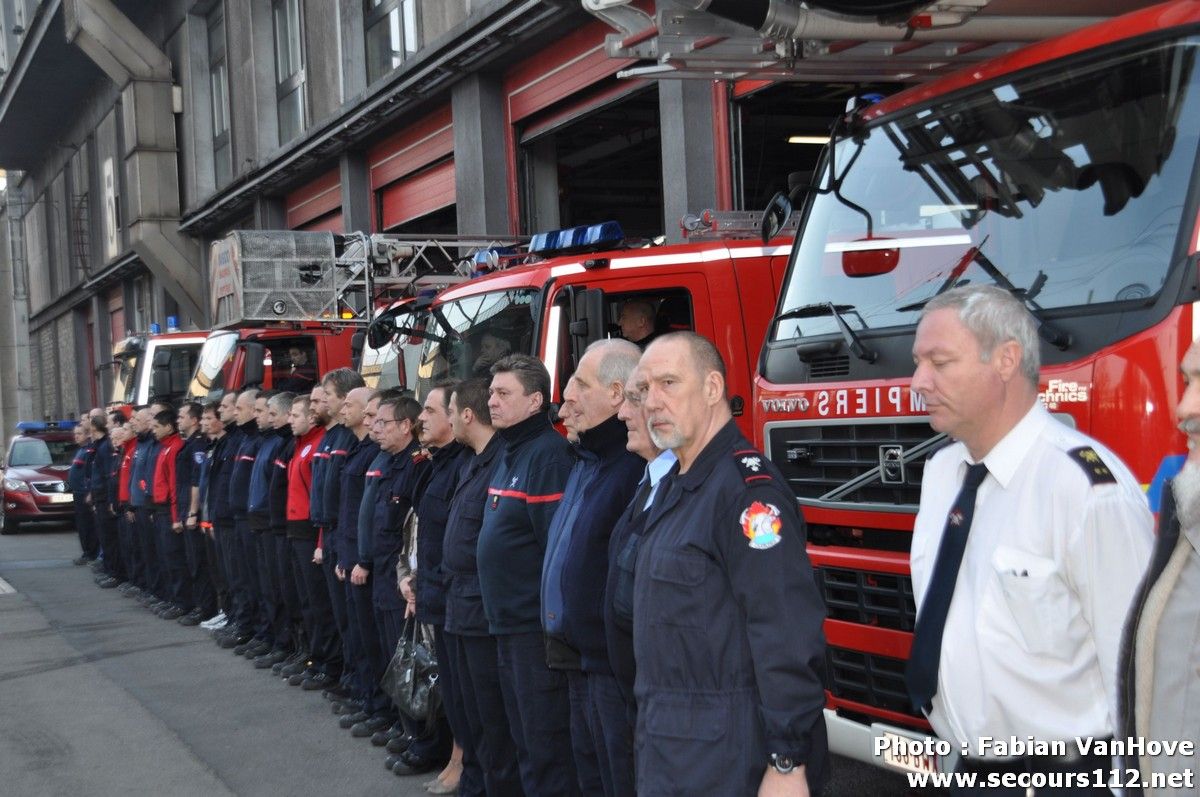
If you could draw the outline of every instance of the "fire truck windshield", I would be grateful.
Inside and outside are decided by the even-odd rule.
[[[417,395],[422,397],[433,386],[444,381],[480,377],[490,378],[489,368],[500,358],[509,353],[532,351],[533,333],[533,308],[538,289],[526,288],[485,293],[443,303],[433,308],[431,330],[425,342],[418,371]]]
[[[136,394],[137,384],[137,367],[140,359],[138,350],[130,348],[129,352],[118,353],[115,358],[112,402],[131,404]]]
[[[811,197],[772,335],[773,341],[841,333],[839,319],[855,330],[914,326],[925,303],[938,293],[963,284],[997,284],[1019,295],[1035,313],[1152,300],[1161,290],[1171,268],[1183,215],[1200,140],[1200,83],[1197,79],[1197,38],[1141,45],[1089,61],[983,86],[892,115],[837,142],[827,155],[826,166]],[[816,304],[838,306],[839,313],[810,311]]]
[[[188,388],[187,399],[191,401],[205,401],[211,397],[218,397],[224,392],[228,369],[237,346],[238,335],[235,331],[212,333],[202,346],[195,374]]]

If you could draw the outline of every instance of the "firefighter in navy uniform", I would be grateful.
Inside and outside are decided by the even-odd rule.
[[[660,448],[673,450],[680,462],[651,506],[636,562],[633,621],[637,704],[636,753],[638,794],[804,795],[819,792],[826,771],[827,747],[823,717],[824,610],[805,550],[804,527],[788,485],[775,467],[743,437],[732,419],[725,391],[725,366],[710,341],[693,333],[671,333],[653,342],[639,363],[646,386],[644,408],[651,436]]]

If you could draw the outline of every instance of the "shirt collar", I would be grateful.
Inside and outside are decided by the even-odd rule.
[[[674,466],[677,461],[677,457],[672,450],[668,449],[663,451],[653,460],[648,463],[646,467],[646,476],[652,486],[658,484],[670,471]]]
[[[1033,405],[1021,420],[983,457],[982,462],[987,466],[988,472],[1002,487],[1006,488],[1017,472],[1026,455],[1034,443],[1040,436],[1046,424],[1052,420],[1048,412],[1040,401],[1035,401]],[[962,461],[968,464],[973,464],[964,445],[961,450]]]

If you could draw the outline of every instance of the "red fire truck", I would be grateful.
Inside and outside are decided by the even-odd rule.
[[[153,398],[165,398],[174,402],[184,396],[198,359],[198,355],[207,333],[203,331],[180,331],[174,323],[174,317],[168,316],[168,332],[161,334],[153,323],[149,334],[133,334],[114,344],[112,368],[112,390],[109,401],[112,406],[132,406],[146,404]]]
[[[620,334],[620,314],[627,302],[639,302],[653,310],[656,332],[691,328],[721,343],[729,365],[729,393],[736,418],[746,434],[751,434],[751,416],[748,412],[754,357],[763,338],[791,248],[786,234],[765,245],[758,240],[758,213],[707,213],[687,218],[691,242],[663,247],[627,240],[616,223],[607,223],[534,235],[527,249],[480,253],[480,260],[490,259],[494,270],[439,293],[419,328],[398,330],[424,342],[417,371],[418,392],[443,380],[487,375],[489,365],[506,352],[525,352],[541,358],[550,373],[552,401],[557,402],[582,353],[592,341]],[[504,268],[507,260],[525,263]]]
[[[910,707],[903,676],[916,616],[907,555],[925,460],[948,440],[930,429],[921,399],[909,390],[915,326],[926,301],[951,287],[967,284],[998,285],[1020,297],[1038,320],[1042,358],[1041,399],[1060,420],[1093,435],[1122,457],[1142,483],[1150,483],[1164,459],[1185,449],[1172,415],[1182,390],[1177,363],[1199,331],[1197,150],[1200,145],[1200,2],[1175,2],[1131,14],[1036,45],[849,112],[839,122],[812,185],[796,193],[802,224],[758,365],[752,405],[758,441],[791,483],[808,523],[810,556],[828,608],[827,721],[833,750],[872,763],[927,770],[949,767],[938,759],[879,761],[872,743],[883,734],[923,737],[929,726]]]

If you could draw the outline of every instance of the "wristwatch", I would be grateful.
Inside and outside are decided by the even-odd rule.
[[[795,764],[792,758],[788,755],[772,754],[769,757],[771,766],[781,774],[790,774],[795,768]]]

